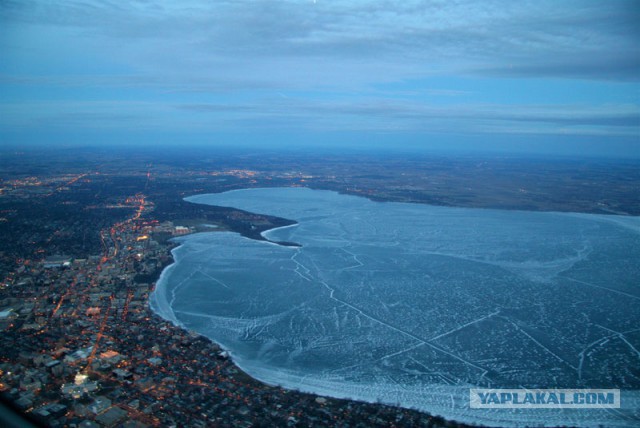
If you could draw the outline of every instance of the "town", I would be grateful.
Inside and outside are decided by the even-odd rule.
[[[409,409],[316,396],[262,384],[236,368],[225,351],[207,339],[177,327],[153,314],[147,301],[163,269],[172,262],[170,250],[177,245],[172,239],[190,233],[232,231],[261,240],[260,231],[292,223],[288,220],[221,207],[202,206],[182,201],[189,195],[250,187],[303,186],[334,190],[375,199],[492,208],[640,214],[640,201],[637,197],[640,170],[634,162],[555,163],[542,172],[535,161],[476,159],[386,159],[382,157],[360,158],[357,166],[346,156],[325,157],[322,162],[313,157],[218,153],[194,154],[94,153],[88,149],[79,153],[3,152],[0,190],[0,392],[7,403],[35,424],[56,427],[235,426],[464,426],[457,423]]]

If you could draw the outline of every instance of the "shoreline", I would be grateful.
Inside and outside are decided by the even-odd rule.
[[[635,202],[639,177],[636,162],[562,161],[469,156],[414,157],[338,152],[320,159],[312,153],[292,154],[210,150],[166,152],[142,150],[128,153],[82,150],[83,164],[69,162],[69,153],[58,150],[47,155],[16,153],[7,173],[13,184],[2,194],[8,210],[0,220],[5,227],[5,250],[0,265],[1,288],[0,346],[4,351],[0,367],[0,398],[16,404],[19,412],[38,420],[37,426],[120,426],[255,426],[453,426],[458,424],[420,412],[365,402],[321,398],[324,388],[313,395],[272,386],[299,381],[293,377],[282,380],[277,375],[296,371],[282,359],[281,371],[272,376],[261,354],[240,352],[252,343],[236,341],[221,315],[241,312],[223,304],[229,294],[197,273],[197,269],[227,282],[226,266],[247,267],[247,282],[228,281],[237,297],[238,287],[261,281],[273,284],[283,307],[293,294],[279,289],[281,275],[246,262],[240,248],[250,244],[257,249],[255,261],[264,260],[262,251],[290,257],[298,252],[275,247],[259,232],[293,223],[282,218],[218,207],[207,207],[183,201],[184,196],[260,187],[307,187],[380,202],[447,207],[537,211],[601,216],[597,228],[620,222],[630,228],[622,233],[640,230],[639,216],[640,202]],[[191,267],[188,251],[169,239],[183,234],[186,227],[191,232],[236,231],[245,238],[259,241],[235,244],[236,239],[201,237],[204,253],[219,252],[228,265],[207,264]],[[500,419],[477,418],[463,402],[443,408],[433,388],[425,387],[421,398],[413,392],[404,396],[422,401],[416,407],[472,422],[501,426]],[[308,378],[310,387],[326,385],[330,392],[342,380],[381,385],[361,391],[360,396],[395,398],[395,392],[383,385],[385,378],[356,378],[348,371]],[[177,289],[173,315],[166,305],[164,319],[150,307],[149,295],[159,283],[159,294],[191,275],[202,292],[190,300],[192,281]],[[306,239],[307,222],[300,217],[300,228],[265,233],[267,237],[297,240],[309,247],[314,243]],[[173,317],[234,347],[237,366],[215,342],[167,320]],[[608,290],[586,289],[603,308]],[[182,312],[204,312],[218,302],[211,318],[192,318]],[[66,254],[72,259],[63,266],[45,263],[48,258]],[[341,365],[334,340],[328,339],[333,366]],[[389,375],[408,388],[415,381],[398,377],[381,367],[380,375]],[[236,324],[253,339],[252,318]],[[276,327],[285,335],[296,335],[298,318],[290,331],[284,323]],[[344,253],[345,266],[357,265],[356,255]],[[627,407],[627,416],[638,419],[640,412]],[[629,404],[640,410],[640,392]],[[263,307],[262,313],[279,313],[278,307]],[[100,405],[102,412],[86,411],[90,404]],[[24,180],[24,171],[37,171],[36,176]],[[255,379],[240,369],[245,366],[255,372]],[[253,300],[267,304],[269,293]],[[280,201],[274,199],[263,207],[277,207]],[[256,320],[259,325],[273,324],[272,319]],[[286,359],[296,344],[278,356]],[[607,349],[626,344],[613,340]],[[340,391],[357,391],[352,383]],[[389,241],[390,252],[401,242]],[[312,361],[308,373],[320,367]],[[625,270],[633,273],[633,259]],[[191,304],[203,302],[202,311]],[[428,363],[425,373],[437,367]],[[174,254],[182,260],[176,268]],[[620,307],[630,306],[626,298]],[[491,343],[480,337],[481,345]]]
[[[150,292],[147,304],[145,309],[155,318],[180,333],[205,340],[215,352],[214,357],[228,361],[234,367],[229,371],[238,378],[256,387],[262,392],[267,391],[277,397],[297,398],[301,401],[308,400],[307,406],[314,405],[323,408],[348,406],[349,410],[353,411],[359,407],[361,411],[366,411],[371,407],[375,408],[377,421],[372,421],[372,426],[386,426],[390,423],[411,415],[411,418],[426,418],[430,427],[449,427],[454,426],[462,428],[485,427],[491,425],[471,424],[463,423],[440,416],[431,414],[425,411],[400,406],[373,400],[355,399],[344,396],[321,395],[317,393],[299,388],[289,388],[276,383],[267,382],[251,375],[244,369],[232,352],[223,345],[208,337],[184,326],[173,316],[165,317],[163,313],[159,313],[153,306],[157,299],[158,288],[164,285],[159,283],[165,278],[167,271],[179,261],[174,253],[183,243],[175,245],[177,240],[182,240],[201,233],[218,233],[216,232],[198,232],[167,241],[165,249],[172,261],[162,269]],[[388,414],[390,418],[385,424],[379,425],[380,412]],[[336,419],[332,417],[330,423],[337,423]],[[273,245],[280,245],[269,241],[258,241],[267,242]],[[418,425],[423,425],[425,421],[421,421]],[[296,225],[281,226],[284,227],[292,227]],[[266,231],[282,228],[278,227]]]
[[[255,381],[270,387],[279,389],[283,388],[287,390],[303,394],[312,394],[317,397],[322,398],[328,397],[321,392],[318,392],[318,388],[311,387],[307,388],[299,386],[282,386],[292,383],[287,381],[281,382],[270,382],[262,380],[260,375],[250,375],[248,371],[243,368],[242,361],[238,361],[237,357],[233,353],[215,340],[203,335],[200,335],[217,346],[225,350],[230,357],[234,365],[246,375],[250,377]],[[336,394],[327,395],[336,399],[343,399],[352,400],[358,403],[365,403],[380,406],[393,406],[393,403],[384,403],[374,398],[364,398],[360,397],[356,399],[352,397],[347,397],[350,395],[348,391]],[[268,234],[278,229],[282,229],[299,226],[299,223],[275,227],[264,230],[259,235],[264,239],[257,239],[248,237],[240,233],[244,238],[269,243],[273,245],[280,245],[268,239]],[[604,220],[611,217],[607,215],[599,214],[577,213],[554,212],[554,214],[564,215],[587,216],[594,216]],[[165,271],[171,266],[180,261],[175,257],[174,248],[171,252],[174,262],[163,270],[157,282],[159,285],[164,275]],[[483,423],[482,421],[491,418],[481,417],[465,423],[478,424]],[[190,331],[179,324],[176,319],[173,326]],[[431,416],[427,410],[416,410],[420,413]],[[518,423],[510,419],[509,426],[518,426]],[[172,317],[166,318],[157,312],[156,314],[165,320]],[[504,419],[501,423],[498,418],[496,424],[505,424]],[[449,419],[450,422],[463,426],[464,425]],[[290,381],[295,381],[295,376],[291,376]],[[331,390],[331,384],[329,383],[326,389]],[[407,409],[407,407],[396,406],[396,408]],[[287,378],[286,373],[283,373],[283,379]],[[230,233],[239,233],[231,231]],[[438,392],[434,391],[437,396]]]
[[[291,228],[299,226],[299,223],[295,222],[297,223],[294,224],[283,226],[276,227],[260,232],[260,235],[271,242],[276,242],[269,239],[268,239],[266,235],[274,231],[282,229]]]
[[[448,203],[437,201],[407,200],[391,196],[381,196],[373,194],[367,194],[347,189],[338,189],[319,186],[307,185],[301,186],[266,186],[246,187],[235,189],[194,194],[182,198],[183,201],[196,204],[209,205],[204,203],[190,200],[191,199],[209,195],[232,192],[239,192],[251,190],[282,188],[302,188],[314,191],[321,191],[332,192],[341,195],[353,197],[364,198],[372,202],[381,203],[395,203],[417,205],[423,205],[432,207],[445,208],[487,210],[510,212],[520,212],[543,213],[567,215],[588,215],[601,216],[605,218],[609,217],[632,218],[640,218],[640,212],[636,214],[631,212],[608,210],[597,207],[590,207],[589,209],[569,208],[565,209],[555,208],[542,208],[533,206],[525,207],[498,204],[485,206],[466,203]],[[279,226],[271,229],[277,229],[281,226]]]

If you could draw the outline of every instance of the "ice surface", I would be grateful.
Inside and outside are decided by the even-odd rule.
[[[640,218],[436,207],[414,204],[372,202],[363,198],[301,188],[279,189],[254,189],[190,197],[190,202],[224,206],[296,220],[298,225],[265,232],[270,240],[300,243],[300,248],[280,246],[225,232],[204,233],[180,238],[182,245],[173,251],[176,263],[165,270],[151,299],[153,309],[174,323],[201,333],[222,344],[245,371],[268,383],[329,395],[398,404],[466,422],[518,426],[531,425],[634,426],[640,419],[640,262]],[[468,408],[469,387],[522,388],[621,388],[623,408],[619,410],[477,410]]]

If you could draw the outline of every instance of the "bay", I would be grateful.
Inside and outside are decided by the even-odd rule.
[[[372,201],[364,198],[304,188],[250,189],[189,197],[188,202],[224,206],[296,220],[296,225],[265,232],[269,240],[299,243],[300,248],[249,239],[230,232],[201,233],[179,239],[181,245],[172,251],[176,262],[165,270],[150,300],[153,310],[180,326],[197,332],[221,344],[244,371],[267,383],[331,396],[381,402],[414,408],[460,421],[503,426],[543,425],[633,426],[639,419],[640,315],[640,217],[472,209]],[[621,388],[623,410],[478,410],[469,408],[470,387],[513,388]]]

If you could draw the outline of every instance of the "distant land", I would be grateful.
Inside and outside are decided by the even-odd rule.
[[[167,148],[84,148],[30,148],[1,151],[0,212],[0,238],[7,249],[7,257],[0,257],[0,273],[15,268],[15,260],[57,254],[72,254],[82,258],[97,253],[103,248],[97,231],[125,217],[131,208],[126,205],[126,198],[144,192],[154,203],[154,217],[159,220],[197,224],[203,220],[260,239],[260,232],[272,226],[290,224],[285,219],[271,219],[263,225],[246,213],[210,207],[199,207],[182,201],[185,196],[254,187],[303,186],[357,195],[380,201],[412,202],[448,206],[631,215],[640,215],[640,160],[584,158],[558,158],[482,155],[405,154],[391,151],[378,153],[329,151],[285,153],[266,150],[205,149],[201,147]],[[63,229],[64,233],[46,234],[57,228]]]
[[[36,420],[50,426],[95,421],[104,425],[130,419],[146,426],[177,424],[325,424],[339,420],[350,425],[360,421],[370,426],[388,426],[393,423],[451,426],[458,425],[417,411],[299,394],[261,385],[236,369],[213,343],[175,328],[149,311],[147,299],[164,267],[171,263],[172,237],[202,231],[234,231],[259,240],[264,230],[291,224],[293,220],[227,208],[185,203],[187,196],[246,188],[300,186],[362,196],[377,201],[409,202],[442,206],[593,213],[640,216],[640,160],[621,159],[524,157],[512,155],[335,151],[282,153],[278,151],[186,148],[114,148],[2,149],[0,156],[0,389],[4,398]]]

